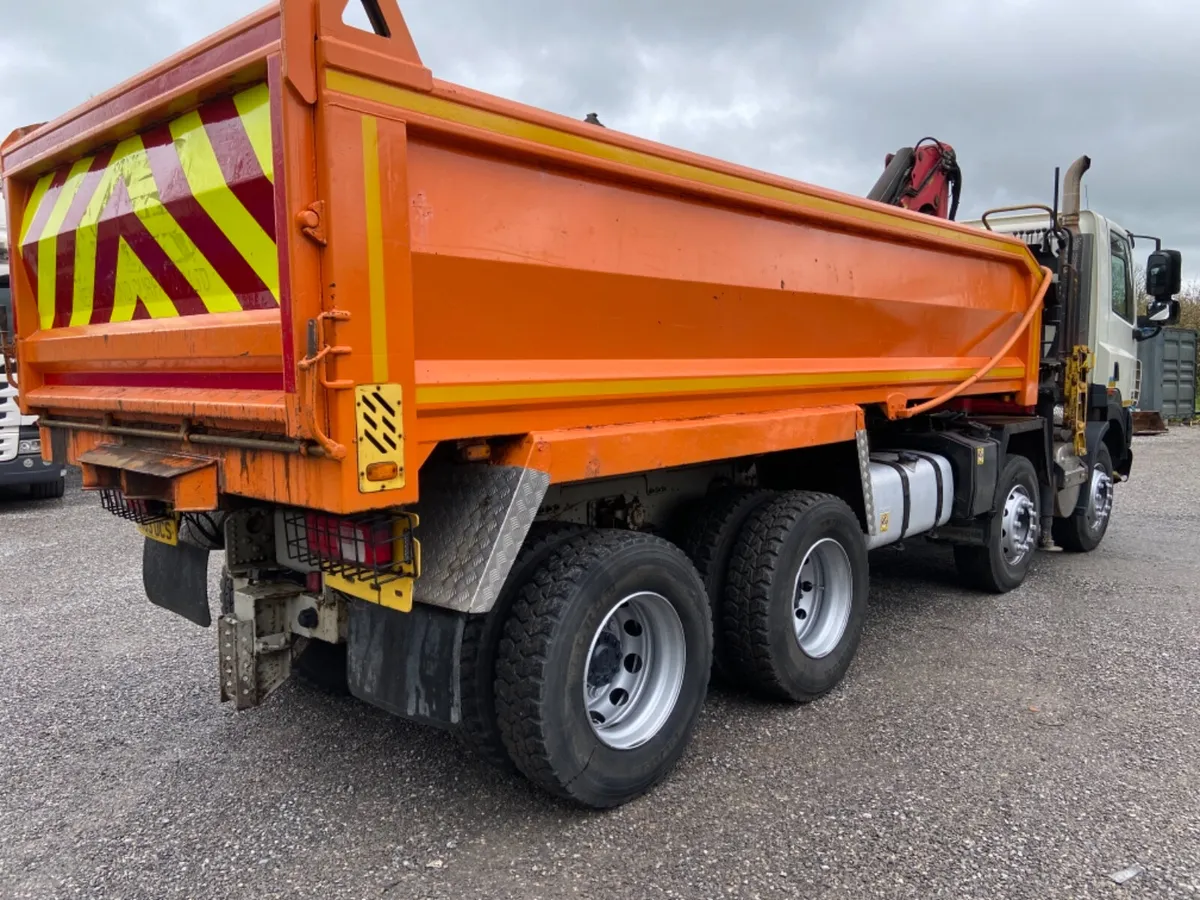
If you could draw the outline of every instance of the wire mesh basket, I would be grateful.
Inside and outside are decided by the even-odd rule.
[[[411,575],[416,561],[411,516],[403,513],[373,513],[352,517],[340,516],[306,510],[289,510],[283,515],[284,533],[288,556],[306,566],[319,569],[323,572],[378,586]]]
[[[101,507],[120,518],[142,525],[146,525],[171,519],[171,515],[167,505],[158,500],[128,499],[121,490],[104,488],[101,492]]]

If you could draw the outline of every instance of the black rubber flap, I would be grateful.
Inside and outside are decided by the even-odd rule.
[[[457,727],[461,720],[461,695],[459,685],[459,658],[465,618],[463,614],[417,603],[408,614],[359,600],[351,600],[347,640],[349,689],[354,696],[398,716],[443,728]]]
[[[208,551],[181,541],[173,546],[146,537],[143,552],[143,580],[146,594],[151,603],[181,616],[203,627],[209,627],[212,622],[208,598]]]

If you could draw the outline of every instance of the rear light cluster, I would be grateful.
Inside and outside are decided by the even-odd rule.
[[[373,567],[392,562],[392,536],[389,522],[356,522],[350,519],[309,512],[305,514],[305,529],[307,548],[318,558]]]
[[[349,517],[332,515],[304,510],[290,510],[284,514],[284,527],[288,556],[304,565],[318,569],[327,574],[337,575],[378,585],[403,577],[413,566],[415,553],[411,528],[407,516],[388,513]]]

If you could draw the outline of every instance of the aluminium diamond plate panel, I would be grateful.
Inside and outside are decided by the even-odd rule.
[[[414,586],[414,598],[419,602],[470,613],[486,613],[494,603],[549,487],[549,474],[520,466],[466,465],[433,468],[420,473],[420,502],[413,507],[421,519],[416,534],[421,543],[422,571]]]

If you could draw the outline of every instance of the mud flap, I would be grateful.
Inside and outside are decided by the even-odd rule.
[[[173,546],[146,537],[143,552],[143,581],[146,594],[151,603],[177,614],[202,627],[209,627],[212,622],[208,598],[208,563],[209,551],[181,541]]]
[[[461,722],[461,695],[459,677],[459,661],[465,616],[459,613],[418,603],[408,614],[356,599],[350,605],[347,641],[347,669],[349,690],[355,697],[401,717],[442,728],[456,728]]]

